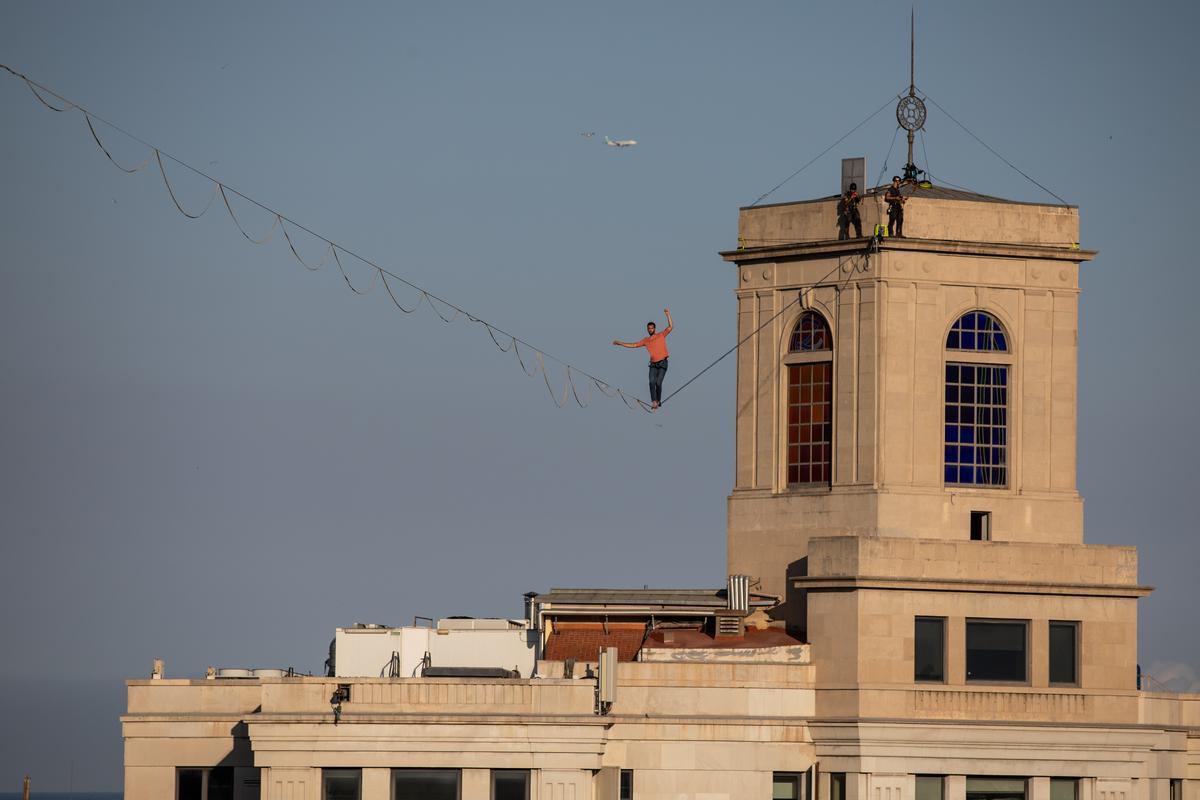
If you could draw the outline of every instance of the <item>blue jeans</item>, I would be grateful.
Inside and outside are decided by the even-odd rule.
[[[662,386],[664,378],[668,368],[668,359],[664,358],[663,360],[649,363],[649,380],[650,398],[653,403],[661,403]]]

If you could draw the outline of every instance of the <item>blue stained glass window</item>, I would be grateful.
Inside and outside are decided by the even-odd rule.
[[[794,328],[790,339],[789,352],[801,352],[830,351],[832,347],[832,340],[828,326],[823,318],[814,311],[806,311],[800,318]]]
[[[1000,323],[994,316],[982,311],[964,313],[953,325],[947,337],[946,348],[952,350],[999,352],[1008,352],[1006,336]]]
[[[1007,445],[1006,414],[1008,365],[960,364],[946,364],[945,445],[945,464],[944,477],[947,484],[986,486],[1005,486],[1007,482]],[[987,316],[977,311],[976,318]]]

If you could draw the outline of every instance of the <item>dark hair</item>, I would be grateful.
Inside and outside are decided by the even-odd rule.
[[[645,324],[648,326],[653,326],[657,327],[655,322],[653,321],[649,321]]]
[[[857,190],[857,186],[856,182],[851,182],[849,186],[850,190]]]
[[[901,177],[893,175],[892,180],[895,181],[899,181]]]

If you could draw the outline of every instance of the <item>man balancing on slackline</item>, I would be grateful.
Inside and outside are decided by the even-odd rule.
[[[661,403],[662,383],[668,368],[668,350],[665,339],[673,329],[673,322],[669,309],[664,309],[668,326],[661,332],[656,332],[656,322],[648,322],[646,326],[647,336],[636,342],[625,342],[614,340],[613,345],[629,348],[645,347],[649,355],[649,384],[652,410],[659,408]]]

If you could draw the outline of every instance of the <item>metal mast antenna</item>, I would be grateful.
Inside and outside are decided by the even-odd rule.
[[[925,103],[916,96],[915,85],[915,5],[910,12],[910,85],[908,95],[901,98],[896,111],[898,124],[907,131],[908,157],[903,172],[904,180],[914,182],[923,171],[916,167],[914,161],[914,139],[916,131],[923,129],[926,113]]]

